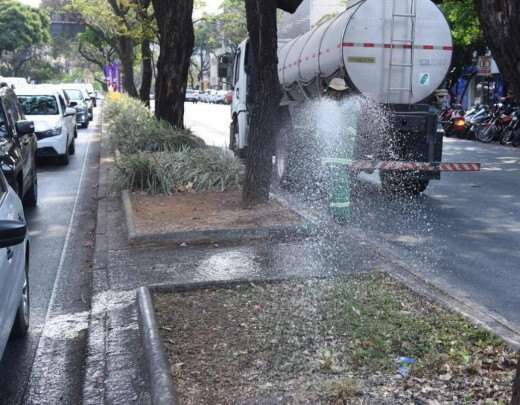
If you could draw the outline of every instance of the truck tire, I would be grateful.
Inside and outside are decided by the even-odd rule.
[[[429,184],[429,180],[418,179],[416,176],[401,173],[385,172],[380,172],[380,178],[383,191],[387,194],[394,195],[417,195],[425,191]]]

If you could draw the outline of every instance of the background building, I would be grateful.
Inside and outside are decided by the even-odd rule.
[[[304,0],[297,10],[294,14],[283,13],[279,23],[279,38],[282,43],[308,31],[318,23],[324,16],[336,14],[346,8],[347,0]]]

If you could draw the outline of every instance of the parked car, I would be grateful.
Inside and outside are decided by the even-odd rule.
[[[89,122],[93,120],[93,112],[94,104],[92,99],[89,94],[85,84],[81,83],[65,83],[67,84],[62,84],[62,88],[66,91],[72,92],[74,90],[81,92],[81,100],[76,93],[74,101],[79,103],[80,100],[87,106]],[[68,95],[71,96],[71,94]]]
[[[190,102],[197,103],[199,100],[199,93],[193,90],[189,89],[186,92],[185,100],[186,102]]]
[[[65,100],[58,91],[47,86],[35,86],[33,87],[18,90],[18,99],[26,117],[34,122],[35,131],[37,140],[37,155],[42,157],[51,156],[58,156],[62,164],[69,164],[69,156],[75,154],[76,120],[76,109],[68,107]]]
[[[75,108],[76,112],[76,123],[79,127],[84,129],[88,128],[91,119],[90,116],[88,103],[83,92],[78,89],[73,89],[66,87],[62,87],[69,100],[68,106]]]
[[[0,172],[0,360],[2,357],[9,338],[20,338],[26,335],[29,327],[30,313],[29,280],[29,244],[27,236],[27,228],[22,204],[17,194],[8,184],[4,175]]]
[[[38,185],[36,163],[37,140],[36,140],[34,123],[27,120],[14,92],[11,88],[5,86],[0,89],[0,162],[2,170],[10,185],[23,201],[26,206],[35,207],[37,203]]]
[[[85,88],[92,102],[93,107],[96,107],[97,105],[97,100],[98,96],[97,92],[94,88],[94,86],[90,83],[86,83],[85,86]]]

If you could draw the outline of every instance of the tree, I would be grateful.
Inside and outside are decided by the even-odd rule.
[[[246,21],[246,14],[245,5],[243,0],[223,0],[223,1],[220,7],[220,11],[215,18],[218,24],[219,28],[217,32],[219,36],[219,40],[234,53],[237,49],[239,44],[247,37],[248,33]]]
[[[518,356],[517,354],[517,365],[516,376],[513,385],[513,391],[512,396],[511,405],[520,405],[520,352]]]
[[[192,20],[193,0],[177,0],[173,2],[166,0],[152,0],[158,27],[160,52],[157,67],[158,72],[156,82],[156,106],[155,110],[157,118],[165,120],[175,127],[184,128],[184,103],[188,73],[194,44],[194,32]]]
[[[254,97],[248,107],[250,114],[250,127],[246,174],[245,183],[243,189],[243,204],[247,207],[268,201],[272,172],[272,159],[275,136],[277,112],[281,95],[277,69],[277,0],[246,0],[247,25],[249,33],[252,62],[254,68],[250,73]]]
[[[451,73],[451,77],[454,81],[459,78],[465,68],[473,63],[473,54],[476,50],[481,55],[485,50],[486,46],[473,0],[445,0],[439,5],[449,23],[454,42],[453,65],[454,68]]]
[[[148,104],[152,78],[152,60],[151,43],[156,37],[156,29],[149,0],[71,0],[69,10],[81,14],[86,26],[95,36],[89,35],[83,36],[81,44],[82,55],[92,62],[91,54],[85,50],[87,49],[100,51],[102,49],[115,49],[120,60],[123,77],[123,88],[130,96],[139,97]],[[141,87],[138,93],[135,83],[134,68],[138,53],[141,58],[142,68]],[[88,40],[94,40],[91,47],[87,45]],[[140,45],[139,52],[136,52],[136,45]],[[115,58],[108,61],[113,62]],[[95,63],[98,67],[100,63]],[[100,56],[99,52],[95,53]]]
[[[25,63],[33,57],[35,48],[50,42],[50,20],[46,13],[12,0],[0,0],[0,57],[12,75],[16,75]]]
[[[211,16],[204,16],[194,24],[194,57],[196,60],[197,71],[198,69],[197,78],[202,89],[203,74],[209,71],[211,54],[219,47],[218,37],[217,20]]]
[[[490,50],[509,89],[517,100],[520,100],[520,43],[517,38],[520,38],[520,3],[516,0],[474,0],[486,43]]]

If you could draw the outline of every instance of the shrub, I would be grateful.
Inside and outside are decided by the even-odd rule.
[[[177,151],[143,152],[122,155],[116,165],[117,169],[116,183],[121,188],[127,188],[133,191],[145,191],[151,193],[170,193],[192,191],[220,191],[235,190],[239,188],[243,173],[243,168],[241,163],[230,151],[215,147],[206,147],[204,148],[184,148]]]
[[[104,113],[104,118],[108,125],[112,145],[118,149],[123,154],[128,154],[144,152],[174,151],[186,147],[199,147],[204,146],[204,141],[194,135],[188,130],[173,128],[169,123],[157,120],[143,103],[130,97],[116,93],[111,93],[107,98]]]

